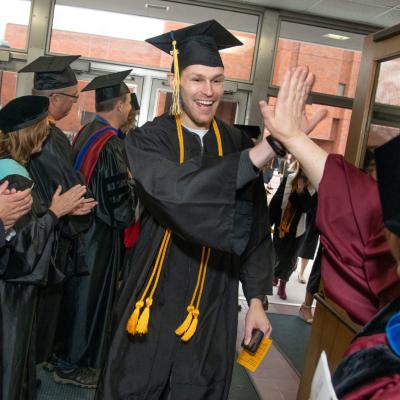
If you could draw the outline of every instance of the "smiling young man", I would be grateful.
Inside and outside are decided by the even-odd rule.
[[[236,344],[238,282],[241,281],[249,306],[245,324],[245,341],[249,342],[253,328],[259,328],[269,337],[271,328],[262,305],[265,293],[271,293],[273,264],[267,205],[262,179],[250,159],[260,166],[267,161],[262,151],[248,152],[253,143],[247,136],[215,117],[224,91],[224,69],[219,50],[242,44],[216,21],[209,21],[147,40],[168,53],[175,46],[173,73],[169,78],[174,90],[171,115],[167,113],[146,124],[127,137],[126,148],[143,211],[141,218],[141,229],[129,274],[117,302],[111,344],[107,362],[97,394],[97,399],[203,399],[212,400],[228,398]],[[264,140],[261,147],[269,147]]]

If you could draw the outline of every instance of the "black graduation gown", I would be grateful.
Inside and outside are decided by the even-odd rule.
[[[116,306],[113,324],[113,336],[107,362],[98,388],[97,399],[117,400],[128,399],[159,399],[166,386],[170,385],[171,399],[225,399],[228,395],[234,358],[237,327],[238,280],[242,282],[247,299],[257,297],[261,299],[272,290],[272,265],[270,258],[272,248],[265,192],[261,176],[240,190],[236,189],[240,151],[250,146],[250,141],[239,131],[219,121],[224,157],[217,157],[217,145],[212,129],[204,136],[203,149],[197,136],[184,129],[185,162],[179,166],[179,147],[174,119],[166,114],[148,123],[127,138],[126,147],[140,202],[144,208],[141,218],[140,236],[136,246],[129,275],[123,287]],[[165,227],[171,228],[173,232],[151,310],[148,335],[141,337],[128,335],[126,324],[149,276]],[[184,343],[173,332],[183,322],[197,279],[202,245],[212,247],[200,308],[200,315],[196,333],[188,343]]]
[[[14,228],[16,235],[0,249],[0,276],[1,354],[0,364],[1,376],[1,398],[5,400],[17,400],[36,399],[36,364],[35,359],[36,311],[38,295],[40,285],[44,285],[50,281],[56,282],[63,278],[51,263],[51,256],[55,240],[55,230],[58,224],[58,219],[49,211],[45,212],[37,193],[33,191],[34,202],[32,208],[32,212],[18,220]],[[3,178],[8,180],[11,187],[21,190],[26,188],[28,179],[17,175],[13,175]]]
[[[99,368],[103,365],[110,329],[111,313],[119,274],[123,259],[123,229],[133,223],[135,214],[135,198],[133,189],[128,180],[128,169],[123,140],[116,136],[108,141],[101,152],[89,184],[88,188],[99,203],[94,212],[93,224],[83,237],[86,249],[85,260],[90,275],[70,279],[66,285],[66,294],[61,327],[63,334],[62,341],[58,355],[63,359],[75,365]],[[96,120],[87,125],[83,130],[74,146],[73,151],[75,156],[95,131],[99,129],[103,124]]]
[[[317,248],[319,236],[319,232],[317,229],[316,224],[317,204],[318,200],[317,191],[311,196],[310,207],[307,213],[306,228],[301,244],[299,248],[297,256],[303,258],[310,260],[314,259],[314,256]]]
[[[279,227],[282,215],[282,204],[287,178],[284,178],[270,203],[270,212],[271,224],[275,226],[273,242],[277,257],[274,269],[274,276],[287,282],[296,267],[297,253],[303,237],[304,236],[296,237],[297,226],[303,213],[308,211],[311,205],[311,196],[306,188],[302,194],[294,192],[290,194],[288,199],[296,209],[289,231],[283,238],[279,238]]]
[[[64,192],[77,184],[84,184],[80,175],[73,167],[72,149],[67,136],[51,121],[49,125],[50,132],[41,152],[33,156],[28,166],[29,173],[35,182],[46,205],[50,205],[54,193],[58,185],[61,185]],[[65,216],[61,219],[56,231],[56,244],[53,255],[54,263],[58,270],[65,276],[64,281],[75,274],[88,273],[84,260],[84,248],[82,244],[82,233],[88,229],[92,221],[91,215],[78,217]],[[37,359],[38,363],[48,359],[52,352],[60,313],[60,308],[63,295],[64,284],[62,282],[58,285],[49,285],[41,289],[38,310],[38,330]],[[46,341],[41,339],[46,336]]]

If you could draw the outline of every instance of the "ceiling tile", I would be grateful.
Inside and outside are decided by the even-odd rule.
[[[319,0],[261,0],[250,0],[246,1],[242,1],[240,2],[254,4],[266,7],[276,8],[278,9],[294,11],[304,11],[315,4]]]
[[[309,8],[309,12],[320,15],[331,16],[329,17],[335,18],[359,22],[364,22],[371,21],[372,24],[372,19],[376,16],[384,12],[385,8],[363,4],[357,3],[347,0],[337,0],[333,1],[329,0],[323,0],[315,6],[310,9]]]
[[[376,18],[371,21],[374,24],[389,27],[400,23],[400,9],[396,9],[391,11],[390,12]]]
[[[394,7],[400,5],[400,0],[350,0],[351,2],[369,5],[379,7],[384,7],[389,8]]]

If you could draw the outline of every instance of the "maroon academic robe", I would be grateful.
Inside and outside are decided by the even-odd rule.
[[[396,272],[396,263],[390,253],[389,247],[385,238],[382,213],[378,190],[376,182],[366,174],[344,160],[343,156],[335,155],[330,155],[327,160],[323,176],[318,191],[317,227],[321,233],[321,239],[324,249],[324,255],[322,260],[321,271],[326,295],[347,311],[349,315],[355,322],[363,325],[375,315],[377,311],[397,297],[400,292],[400,284]]]

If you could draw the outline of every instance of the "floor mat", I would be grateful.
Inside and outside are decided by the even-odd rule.
[[[276,347],[285,357],[300,376],[303,369],[307,347],[311,331],[311,326],[303,321],[300,317],[296,316],[271,313],[268,313],[268,317],[273,327],[272,338]]]

